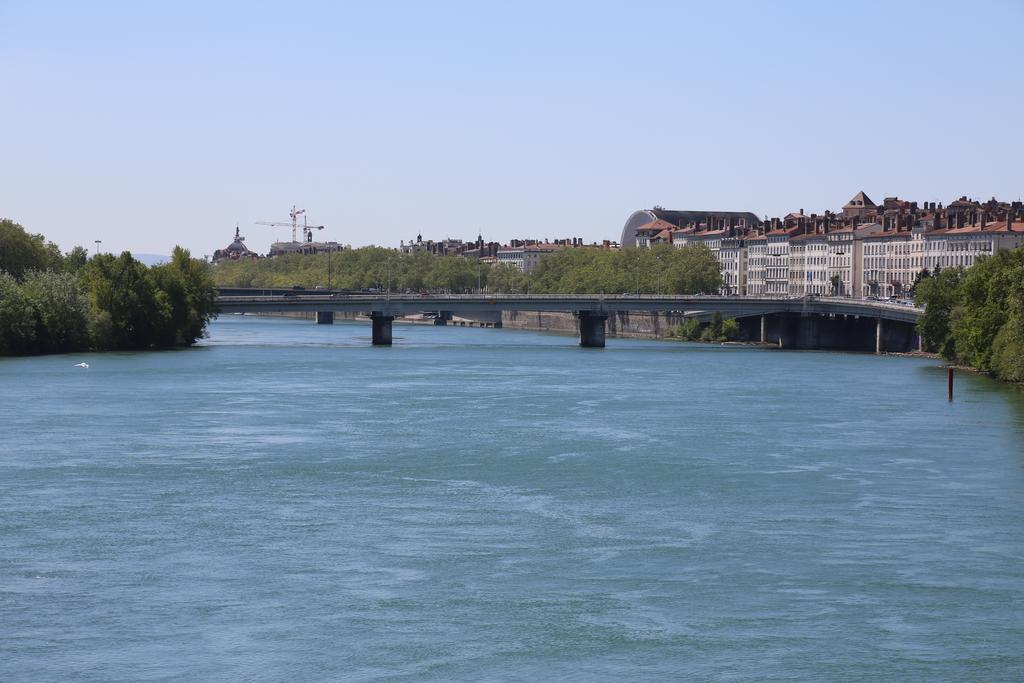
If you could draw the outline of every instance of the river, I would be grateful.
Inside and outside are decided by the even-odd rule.
[[[579,349],[575,337],[517,331],[396,325],[393,348],[371,348],[368,323],[320,326],[304,321],[229,317],[218,319],[200,348],[167,352],[88,354],[0,360],[0,680],[807,680],[1021,680],[1024,672],[1024,394],[982,377],[959,374],[954,403],[946,402],[945,372],[932,360],[610,339],[606,349]]]

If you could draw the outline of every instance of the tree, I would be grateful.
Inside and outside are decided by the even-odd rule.
[[[161,321],[162,325],[156,332],[154,344],[161,346],[190,346],[203,336],[208,323],[215,315],[215,303],[216,291],[206,263],[196,259],[192,259],[188,251],[176,245],[170,262],[150,269],[155,285],[165,296],[170,308],[169,315]]]
[[[721,277],[720,266],[712,251],[704,244],[694,244],[678,248],[667,247],[669,256],[666,260],[666,277],[668,281],[667,290],[675,294],[715,294],[721,289]]]
[[[705,328],[701,336],[702,341],[713,342],[718,342],[723,340],[723,318],[720,312],[716,312],[713,314],[711,323]]]
[[[1016,291],[1024,277],[1024,249],[1011,251],[1005,250],[980,260],[964,272],[958,287],[959,306],[955,309],[951,324],[950,334],[957,359],[985,372],[993,371],[992,359],[995,340],[1009,320],[1012,306],[1009,300],[1011,293]],[[1003,343],[1008,342],[1008,337],[1003,335]]]
[[[524,293],[529,277],[513,265],[506,263],[497,263],[491,266],[487,274],[487,285],[489,290],[498,293]]]
[[[680,249],[663,244],[651,249],[630,248],[614,251],[591,248],[567,249],[543,257],[530,276],[530,291],[546,293],[639,293],[643,294],[664,293],[689,294],[717,292],[722,284],[718,261],[705,245],[689,245]]]
[[[954,343],[950,337],[951,319],[954,308],[958,302],[958,288],[963,269],[947,268],[920,282],[917,287],[916,300],[926,306],[925,312],[917,323],[918,334],[923,338],[927,350],[941,353],[943,357],[951,360],[955,358]]]
[[[89,303],[74,275],[64,273],[28,271],[25,275],[21,288],[27,301],[31,305],[35,327],[35,341],[33,351],[39,353],[60,353],[87,349],[89,344],[88,329]]]
[[[432,289],[445,290],[453,292],[465,292],[475,287],[478,277],[477,262],[466,259],[459,256],[450,255],[436,258],[427,277],[427,283]]]
[[[145,349],[153,347],[191,345],[202,336],[215,313],[215,289],[207,264],[191,257],[188,251],[176,246],[170,263],[150,269],[125,252],[118,257],[103,253],[90,260],[84,247],[76,247],[64,255],[56,244],[46,241],[42,235],[30,235],[22,227],[5,218],[0,225],[0,354],[68,352],[90,348],[109,349]]]
[[[42,235],[30,235],[22,226],[8,219],[1,219],[0,224],[0,270],[6,271],[16,279],[20,280],[27,271],[59,270],[63,259],[58,247],[52,243],[47,243]]]
[[[909,290],[909,294],[912,298],[916,297],[917,286],[919,285],[922,280],[929,278],[931,274],[928,268],[925,268],[916,273],[914,280]]]
[[[116,257],[109,254],[100,254],[91,259],[84,270],[83,279],[90,298],[96,322],[93,327],[93,343],[100,349],[150,349],[161,341],[159,331],[166,329],[167,319],[172,315],[172,307],[167,294],[156,288],[146,266],[135,259],[127,251]]]
[[[702,327],[698,319],[694,317],[689,317],[683,323],[675,327],[670,334],[674,337],[689,341],[697,341],[701,336]]]
[[[76,246],[66,254],[63,260],[63,270],[66,272],[77,273],[84,267],[88,260],[88,252],[83,246]]]
[[[36,328],[34,312],[31,304],[14,277],[4,271],[0,271],[0,355],[13,355],[31,353],[35,340]]]

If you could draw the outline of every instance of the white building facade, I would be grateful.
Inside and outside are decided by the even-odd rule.
[[[826,295],[830,293],[828,277],[828,242],[825,234],[821,233],[795,235],[790,239],[789,252],[789,296]]]
[[[747,240],[747,295],[752,296],[764,296],[766,292],[767,246],[767,238],[763,235],[757,235]]]

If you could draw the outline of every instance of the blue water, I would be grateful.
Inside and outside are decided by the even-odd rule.
[[[578,348],[573,337],[515,331],[396,326],[394,348],[371,348],[368,326],[232,317],[217,320],[202,347],[174,352],[99,354],[0,360],[0,680],[577,680],[995,681],[1024,679],[1024,395],[980,376],[958,375],[956,401],[945,400],[945,373],[933,360],[764,350],[613,339],[604,350]]]

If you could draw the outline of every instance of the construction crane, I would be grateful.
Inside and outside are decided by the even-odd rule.
[[[307,225],[306,209],[298,210],[294,204],[289,214],[291,222],[269,221],[257,221],[256,224],[274,227],[291,227],[292,231],[292,243],[298,242],[298,232],[301,226],[303,242],[312,242],[312,231],[325,229],[323,225],[315,226]],[[301,214],[303,218],[303,224],[299,227],[298,218]]]

